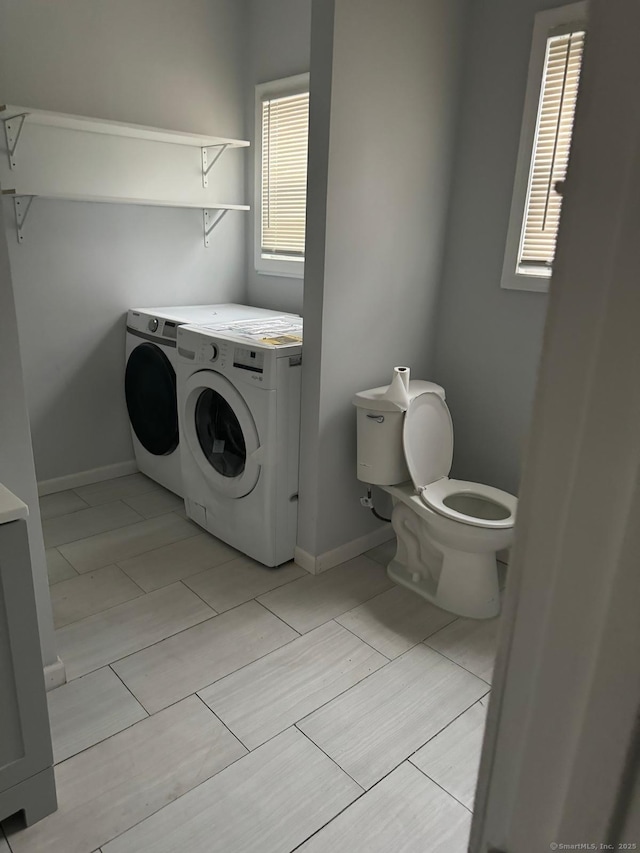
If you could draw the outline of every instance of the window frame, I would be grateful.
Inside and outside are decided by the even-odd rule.
[[[309,72],[259,84],[255,88],[255,117],[254,198],[254,268],[258,274],[297,278],[304,278],[304,259],[282,259],[266,258],[262,256],[261,234],[262,212],[262,103],[265,97],[281,97],[309,91]]]
[[[570,24],[583,24],[586,29],[588,14],[588,0],[573,3],[537,13],[535,17],[520,138],[501,280],[501,287],[505,289],[541,292],[548,292],[552,271],[547,274],[527,274],[518,271],[518,259],[524,218],[526,210],[529,179],[533,159],[539,104],[545,68],[547,41],[555,28]]]

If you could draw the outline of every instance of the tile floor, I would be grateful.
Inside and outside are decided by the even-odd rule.
[[[69,683],[48,694],[60,809],[28,830],[14,817],[0,831],[0,853],[250,853],[326,852],[462,853],[466,848],[496,642],[497,623],[457,619],[389,582],[384,569],[393,548],[391,542],[316,577],[292,564],[269,571],[205,533],[186,519],[179,499],[137,474],[41,498],[41,505],[59,653],[66,663]]]

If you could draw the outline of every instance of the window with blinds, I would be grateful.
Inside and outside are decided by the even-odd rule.
[[[261,175],[260,186],[261,198],[260,251],[262,258],[298,260],[304,260],[305,244],[306,193],[309,107],[309,91],[261,98]]]
[[[588,18],[588,0],[579,0],[564,6],[544,10],[535,14],[520,138],[501,280],[501,288],[545,292],[549,289],[561,214],[563,185],[569,160]]]
[[[585,38],[584,28],[568,29],[552,35],[547,38],[543,78],[539,103],[534,143],[518,257],[518,272],[531,275],[550,275],[555,252],[562,202],[561,192],[568,165]]]

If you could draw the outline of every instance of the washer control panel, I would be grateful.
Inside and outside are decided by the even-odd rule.
[[[232,352],[230,358],[229,349],[229,345],[227,341],[216,340],[214,343],[210,337],[200,336],[189,336],[188,341],[188,346],[190,350],[195,350],[194,357],[195,362],[214,364],[216,369],[222,372],[232,363]]]
[[[209,369],[227,377],[232,382],[241,385],[248,385],[267,390],[276,389],[283,364],[289,367],[299,367],[301,362],[302,344],[298,341],[293,343],[277,341],[277,343],[235,339],[212,333],[203,327],[181,325],[177,331],[177,343],[178,369],[183,364],[188,366],[187,370]]]
[[[233,366],[245,370],[261,374],[264,373],[264,360],[265,362],[264,351],[237,346],[233,348]]]

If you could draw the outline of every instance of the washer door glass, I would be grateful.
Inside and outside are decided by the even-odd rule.
[[[136,347],[131,353],[127,363],[125,375],[125,393],[128,412],[132,428],[141,445],[150,453],[157,456],[167,455],[176,450],[179,441],[177,396],[176,391],[176,374],[168,358],[161,348],[151,342],[146,342]]]
[[[246,496],[256,487],[260,474],[260,444],[256,423],[247,403],[239,389],[226,378],[213,370],[206,369],[196,372],[187,378],[181,391],[180,423],[184,450],[189,452],[204,477],[204,481],[214,494],[230,498],[240,498]],[[184,488],[189,493],[190,481],[188,476]]]
[[[204,455],[216,471],[223,476],[232,478],[240,476],[245,469],[246,449],[242,428],[231,406],[218,392],[212,389],[206,389],[201,392],[195,407],[195,424],[197,436]]]

